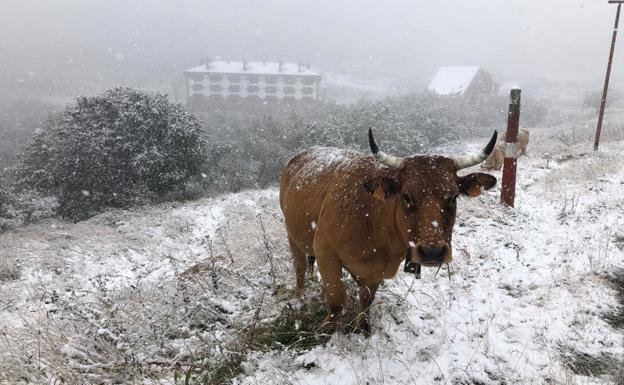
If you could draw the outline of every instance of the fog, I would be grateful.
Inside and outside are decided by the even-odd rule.
[[[618,40],[608,100],[601,98],[616,6],[601,0],[0,0],[0,384],[365,384],[621,384],[624,373],[624,35]]]
[[[370,80],[387,79],[416,88],[425,86],[440,65],[479,65],[492,72],[500,83],[531,81],[580,83],[600,89],[607,58],[615,8],[606,1],[572,0],[521,0],[373,1],[367,0],[319,1],[267,0],[263,1],[147,0],[3,0],[0,4],[0,58],[1,86],[4,96],[72,97],[79,94],[91,94],[115,85],[131,85],[170,92],[172,81],[179,79],[183,70],[197,64],[200,58],[220,56],[225,59],[308,61],[317,69]],[[616,86],[624,77],[616,63],[624,63],[624,49],[616,51],[613,79]]]

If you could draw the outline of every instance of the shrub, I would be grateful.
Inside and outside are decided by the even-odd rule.
[[[13,209],[14,197],[11,193],[9,189],[8,176],[8,172],[4,171],[0,171],[0,234],[1,234],[14,226],[14,219],[12,213]]]
[[[11,169],[0,173],[0,234],[18,226],[31,223],[36,221],[54,216],[58,205],[54,197],[45,197],[33,190],[17,192],[10,189],[13,179],[13,173]]]
[[[0,218],[2,217],[6,217],[7,214],[9,209],[10,199],[9,191],[5,185],[5,181],[1,174],[0,175]]]
[[[189,106],[205,123],[204,130],[210,137],[212,171],[210,180],[217,191],[236,191],[246,188],[262,188],[277,183],[281,170],[289,157],[298,151],[316,145],[358,149],[368,153],[368,142],[366,132],[372,127],[385,151],[404,156],[427,151],[433,146],[472,136],[490,136],[493,129],[504,129],[507,116],[507,100],[503,97],[493,96],[476,103],[460,97],[442,97],[425,92],[416,94],[398,96],[379,101],[360,101],[351,105],[342,105],[318,102],[304,103],[274,102],[270,103],[242,99],[234,100],[190,99]]]
[[[31,190],[16,194],[9,194],[9,199],[4,202],[0,211],[0,233],[2,233],[16,227],[32,223],[55,216],[58,205],[56,198],[50,196],[45,197],[36,192]]]
[[[24,189],[33,189],[59,197],[59,214],[70,219],[77,220],[83,219],[107,207],[123,208],[138,203],[166,198],[183,189],[189,179],[203,171],[206,153],[199,122],[179,105],[171,104],[165,95],[152,94],[129,88],[116,88],[94,97],[80,97],[73,106],[68,107],[57,116],[49,120],[46,128],[37,134],[24,152],[18,171],[18,185]]]

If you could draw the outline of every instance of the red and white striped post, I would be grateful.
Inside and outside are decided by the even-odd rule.
[[[501,194],[501,202],[511,207],[514,207],[515,195],[516,174],[517,162],[517,136],[518,132],[520,111],[521,89],[515,86],[511,90],[510,95],[510,99],[508,121],[505,142],[504,162],[503,167]]]

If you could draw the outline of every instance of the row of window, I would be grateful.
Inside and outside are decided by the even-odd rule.
[[[220,92],[225,88],[219,84],[212,84],[208,87],[211,92]],[[259,92],[259,87],[256,85],[248,85],[246,88],[247,93],[253,94]],[[277,87],[273,86],[266,86],[263,91],[268,94],[274,94],[278,91]],[[314,88],[310,87],[303,87],[300,92],[304,95],[312,95],[314,92]],[[229,92],[237,93],[241,91],[241,87],[238,85],[229,85],[227,88]],[[293,94],[296,92],[295,88],[291,86],[283,87],[283,94]],[[202,91],[206,88],[200,83],[197,83],[192,86],[194,91]]]
[[[256,95],[251,95],[246,97],[246,99],[255,100],[278,100],[277,96],[273,95],[266,95],[263,99]],[[285,96],[280,100],[289,101],[296,101],[297,99],[293,96]],[[222,99],[223,97],[219,94],[213,94],[208,97],[214,99]],[[310,96],[303,96],[300,100],[310,101],[315,99]],[[241,97],[238,95],[230,95],[226,98],[231,99],[237,99]],[[205,97],[200,94],[193,97]]]
[[[284,84],[288,84],[290,85],[295,84],[297,80],[300,80],[302,84],[307,85],[312,85],[317,81],[316,78],[310,77],[282,76],[274,75],[263,76],[265,83],[270,84],[277,84],[278,79],[282,78]],[[246,80],[250,83],[257,83],[261,80],[259,75],[249,75],[231,74],[226,76],[225,76],[230,83],[239,83],[242,78]],[[224,75],[216,74],[212,74],[208,77],[211,82],[215,83],[222,82]]]

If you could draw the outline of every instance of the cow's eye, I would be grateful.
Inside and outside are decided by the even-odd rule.
[[[411,205],[412,204],[412,200],[409,194],[405,193],[403,193],[402,196],[403,200],[407,205]]]

